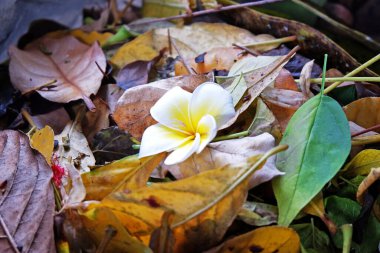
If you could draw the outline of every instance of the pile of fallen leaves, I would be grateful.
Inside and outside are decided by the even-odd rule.
[[[9,62],[1,66],[0,123],[0,227],[1,233],[0,252],[160,252],[184,253],[189,252],[344,252],[377,252],[380,240],[380,152],[375,145],[380,142],[379,127],[380,90],[376,84],[380,78],[366,68],[380,58],[376,57],[361,66],[350,55],[318,31],[300,23],[268,16],[247,8],[214,14],[203,20],[167,21],[143,18],[132,21],[124,17],[137,9],[128,5],[120,12],[112,0],[112,5],[101,13],[99,18],[77,29],[52,30],[33,39],[23,38],[23,45],[9,47]],[[163,163],[170,153],[163,152],[145,157],[138,156],[142,138],[147,128],[157,124],[150,109],[168,92],[177,86],[191,93],[206,82],[213,82],[229,94],[236,113],[219,130],[216,137],[203,149],[180,162],[168,165]],[[194,8],[194,3],[174,6],[147,0],[143,7],[143,16],[173,16],[181,9]],[[207,107],[209,102],[219,99],[216,94],[204,93],[202,103]],[[165,143],[165,136],[157,135],[144,142]],[[206,9],[220,8],[212,1],[200,1]],[[328,53],[327,70],[321,67],[323,54]]]

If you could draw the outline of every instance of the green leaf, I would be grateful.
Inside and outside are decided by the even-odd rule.
[[[278,203],[279,211],[279,225],[283,225],[288,226],[293,220],[301,209],[308,204],[317,193],[322,190],[323,186],[336,175],[343,164],[350,151],[351,144],[349,127],[348,122],[342,109],[338,103],[330,97],[318,95],[312,98],[299,108],[290,121],[284,134],[281,144],[289,145],[289,149],[277,156],[277,167],[286,174],[273,180],[274,192]]]
[[[296,231],[300,237],[302,244],[302,245],[306,251],[307,252],[331,252],[332,250],[330,246],[330,242],[329,238],[327,234],[311,224],[297,224],[290,227],[296,230]]]

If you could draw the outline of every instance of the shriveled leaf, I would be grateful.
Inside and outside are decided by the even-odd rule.
[[[106,102],[109,108],[111,113],[113,113],[115,110],[116,105],[118,100],[122,95],[124,92],[124,90],[116,85],[117,84],[110,84],[102,85],[100,89],[99,88],[98,96],[103,99],[102,100]]]
[[[209,80],[208,76],[200,75],[192,75],[188,76],[183,76],[166,79],[139,86],[126,90],[122,97],[119,100],[114,113],[113,117],[119,128],[128,132],[135,138],[140,138],[146,128],[155,123],[154,119],[150,116],[150,109],[157,101],[160,97],[164,95],[167,91],[176,86],[179,86],[187,91],[191,92],[199,85]]]
[[[70,118],[67,112],[64,108],[65,107],[59,107],[59,108],[43,114],[39,114],[31,115],[32,118],[37,128],[42,128],[46,126],[47,125],[52,128],[55,134],[60,134],[70,120]]]
[[[117,85],[125,90],[139,85],[146,84],[148,81],[148,75],[150,70],[154,63],[154,62],[153,58],[151,61],[140,61],[142,60],[132,62],[124,66],[119,72],[116,78],[117,84]]]
[[[45,126],[45,127],[35,132],[30,139],[30,143],[31,147],[39,151],[44,157],[46,161],[50,166],[51,164],[51,160],[53,152],[54,146],[54,133],[52,129],[48,126]]]
[[[248,72],[267,66],[271,64],[280,58],[280,56],[258,56],[256,57],[250,57],[244,58],[236,62],[231,68],[228,74],[229,77],[247,73]]]
[[[1,171],[0,182],[2,193],[0,199],[0,215],[1,223],[0,228],[1,234],[7,236],[0,241],[0,252],[7,252],[12,253],[16,250],[12,245],[22,246],[22,252],[55,252],[54,241],[53,221],[54,215],[54,197],[51,182],[52,172],[44,157],[30,148],[28,137],[19,132],[13,131],[2,131],[0,134],[0,167]]]
[[[94,31],[90,32],[86,32],[81,29],[75,29],[70,32],[70,34],[82,42],[88,45],[91,45],[98,42],[101,45],[99,46],[104,46],[107,42],[109,38],[113,36],[113,34],[108,32],[102,33],[101,33]]]
[[[107,208],[94,204],[92,204],[88,211],[80,214],[80,218],[83,223],[83,225],[93,241],[98,245],[98,250],[104,240],[108,240],[108,244],[103,248],[102,252],[108,253],[119,252],[153,253],[150,249],[139,241],[136,237],[132,237],[128,232],[122,225],[115,215]]]
[[[97,164],[104,164],[104,163],[120,159],[124,157],[138,153],[138,151],[132,148],[133,143],[131,140],[131,135],[125,132],[120,130],[117,126],[113,126],[106,129],[101,130],[100,132],[95,135],[92,145],[92,150]]]
[[[83,133],[86,137],[91,146],[94,136],[101,130],[107,128],[110,124],[109,120],[110,110],[107,104],[101,99],[97,97],[93,101],[96,107],[96,111],[90,111],[86,112],[86,113],[83,119],[82,118],[81,126],[83,130]]]
[[[312,98],[300,107],[291,119],[280,143],[289,145],[289,149],[281,154],[277,158],[277,167],[286,174],[273,180],[273,186],[279,209],[279,225],[289,225],[300,211],[303,208],[318,194],[326,183],[334,177],[344,163],[349,153],[351,146],[351,141],[348,122],[340,105],[334,100],[329,97],[321,95]]]
[[[368,190],[370,186],[374,184],[376,181],[380,179],[380,168],[372,168],[370,172],[366,178],[362,181],[358,188],[357,195],[357,199],[359,203],[363,204],[364,200],[364,196]]]
[[[138,159],[137,155],[131,156],[125,158],[103,166],[82,174],[82,179],[86,189],[87,194],[86,197],[87,200],[101,200],[114,191],[131,191],[145,186],[151,173],[159,164],[165,156],[164,154],[160,154],[142,159]]]
[[[370,149],[366,149],[357,154],[342,170],[341,173],[346,177],[350,178],[359,175],[363,175],[365,176],[369,174],[372,168],[376,168],[380,166],[380,150]]]
[[[74,100],[83,99],[89,109],[94,110],[95,107],[89,96],[96,93],[100,86],[106,66],[106,60],[104,54],[99,46],[95,43],[90,47],[81,43],[73,37],[67,36],[60,38],[51,38],[46,36],[28,45],[24,51],[14,47],[9,48],[10,60],[10,74],[13,85],[24,94],[32,91],[36,91],[42,96],[47,99],[55,102],[66,103]],[[42,88],[46,84],[56,80],[52,89]]]
[[[159,55],[158,51],[154,47],[153,40],[153,36],[152,32],[148,32],[138,36],[138,37],[133,40],[127,43],[120,47],[110,60],[111,64],[115,66],[120,69],[128,64],[139,60],[142,61],[151,61]]]
[[[208,253],[228,253],[251,252],[267,252],[290,253],[296,253],[300,252],[301,247],[300,240],[299,236],[293,229],[284,227],[274,226],[265,227],[259,228],[245,234],[236,237],[226,241],[221,248],[214,251],[208,251]]]
[[[314,96],[312,92],[310,90],[310,78],[311,78],[314,61],[315,60],[309,61],[311,62],[306,63],[302,69],[300,78],[299,87],[300,87],[302,92],[306,98],[310,98]],[[327,72],[326,75],[327,77]]]
[[[380,116],[378,112],[380,108],[380,97],[366,97],[368,98],[363,98],[355,101],[351,103],[344,107],[344,110],[348,119],[365,128],[369,128],[376,125],[380,124]]]
[[[305,248],[306,252],[309,252],[309,250],[313,250],[316,252],[332,252],[333,250],[332,246],[330,244],[330,240],[328,235],[327,234],[311,224],[297,224],[291,226],[298,234],[301,240],[301,241],[303,248]]]
[[[254,137],[246,137],[241,139],[227,140],[209,144],[200,154],[195,154],[183,162],[178,164],[167,166],[169,165],[162,165],[163,169],[167,170],[178,179],[187,178],[207,170],[211,170],[222,167],[229,164],[237,164],[246,162],[249,157],[263,153],[268,151],[275,146],[275,139],[269,133],[265,133]],[[267,182],[275,177],[284,174],[277,170],[275,163],[275,157],[270,157],[260,171],[257,171],[250,180],[249,185],[250,187],[254,187],[264,182]]]
[[[57,154],[61,160],[63,158],[63,163],[67,162],[72,163],[82,172],[89,171],[89,166],[95,166],[95,160],[86,138],[83,134],[81,127],[79,123],[75,121],[73,122],[71,121],[64,129],[61,134],[55,136],[55,140],[57,140],[59,145],[58,153]]]
[[[63,200],[64,208],[67,208],[73,205],[77,204],[81,202],[85,199],[86,195],[86,190],[81,177],[80,173],[72,164],[67,162],[66,164],[65,162],[65,168],[67,169],[68,173],[68,180],[69,185],[65,186],[68,190],[66,197],[65,195]]]
[[[264,226],[269,225],[275,223],[277,223],[278,215],[278,208],[275,206],[269,204],[256,202],[252,202],[246,201],[238,215],[238,218],[245,222],[246,223],[253,226]]]
[[[109,195],[101,203],[110,208],[133,236],[138,235],[140,239],[146,243],[150,240],[151,233],[161,225],[162,216],[169,210],[174,210],[174,215],[170,227],[175,240],[173,252],[199,252],[216,244],[223,236],[242,206],[247,193],[248,179],[255,170],[260,168],[268,157],[276,152],[280,151],[283,147],[279,147],[268,152],[264,155],[258,155],[252,158],[246,163],[234,166],[226,166],[213,170],[206,171],[192,177],[173,182],[156,184],[151,186],[138,189],[129,194],[120,192]]]

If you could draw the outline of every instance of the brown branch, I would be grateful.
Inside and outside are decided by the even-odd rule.
[[[10,233],[1,215],[0,216],[0,223],[4,231],[9,242],[11,246],[11,247],[15,253],[20,253],[20,252],[17,247],[16,242],[15,243],[14,239]]]
[[[189,18],[198,16],[211,14],[226,11],[242,8],[247,7],[257,6],[266,4],[271,3],[283,1],[284,0],[261,0],[261,1],[245,3],[221,7],[219,8],[204,10],[199,11],[190,13],[186,13],[174,16],[169,17],[159,18],[152,19],[137,23],[139,25],[143,24],[147,24],[165,21],[169,21],[177,19],[185,18]]]
[[[351,135],[351,137],[355,137],[366,133],[371,131],[380,129],[380,124],[378,124],[376,125],[371,127],[358,132]]]
[[[258,56],[259,54],[256,52],[246,47],[239,45],[238,45],[234,43],[232,45],[235,47],[239,48],[250,54],[254,56]]]

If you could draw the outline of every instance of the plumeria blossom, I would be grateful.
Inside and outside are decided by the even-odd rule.
[[[235,110],[233,104],[232,95],[217,84],[210,82],[206,82],[197,87],[193,93],[188,92],[177,86],[173,88],[163,95],[150,110],[151,115],[158,123],[147,128],[143,135],[140,149],[139,158],[149,156],[163,152],[172,152],[166,159],[164,163],[168,165],[179,163],[185,160],[194,153],[200,153],[215,137],[219,129],[226,123],[235,116]]]

